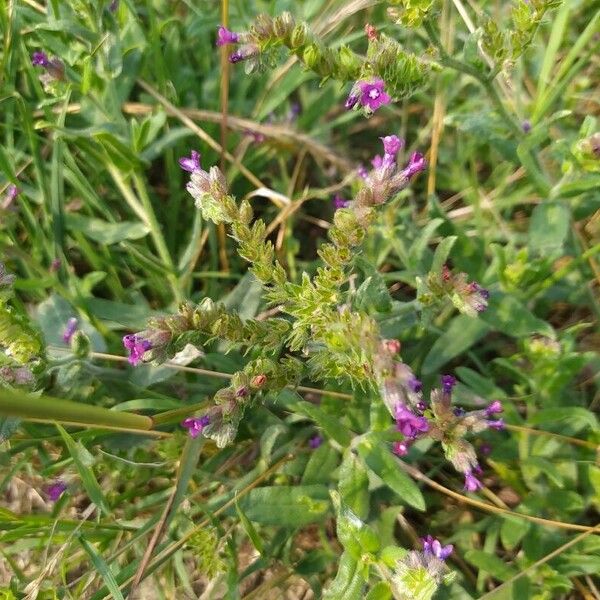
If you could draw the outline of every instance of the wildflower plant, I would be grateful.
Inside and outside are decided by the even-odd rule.
[[[596,34],[600,13],[591,1],[519,0],[502,5],[424,0],[389,0],[373,3],[289,3],[295,14],[269,2],[196,8],[86,1],[0,6],[3,126],[0,153],[0,438],[3,472],[0,494],[0,598],[142,598],[155,585],[165,597],[258,598],[311,595],[328,600],[429,600],[436,597],[475,598],[499,593],[516,598],[545,598],[594,593],[600,563],[595,516],[599,484],[597,399],[598,174],[600,170],[600,136],[594,112]]]

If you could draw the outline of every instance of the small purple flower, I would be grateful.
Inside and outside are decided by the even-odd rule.
[[[7,209],[11,205],[20,193],[20,189],[14,184],[10,184],[7,188],[5,198],[2,207]]]
[[[426,162],[424,157],[422,153],[416,152],[411,155],[408,165],[404,168],[403,174],[407,179],[411,179],[415,175],[423,171],[426,166]]]
[[[410,448],[410,440],[405,440],[401,441],[398,441],[393,444],[393,453],[399,456],[406,456]]]
[[[443,375],[441,378],[441,383],[444,393],[450,394],[453,388],[456,384],[456,378],[451,375]]]
[[[491,403],[485,410],[485,412],[488,417],[494,414],[497,414],[503,412],[503,407],[501,402],[496,400]]]
[[[237,63],[241,61],[246,60],[258,55],[260,51],[259,47],[255,44],[245,44],[239,48],[235,51],[229,55],[229,62],[233,64]]]
[[[344,105],[347,110],[349,110],[355,107],[358,102],[360,97],[359,96],[356,92],[354,86],[353,88],[346,100]]]
[[[429,423],[426,417],[416,415],[400,402],[396,407],[396,418],[397,430],[399,431],[408,438],[412,439],[416,438],[419,434],[427,432],[429,429]]]
[[[488,443],[484,443],[480,446],[479,450],[482,455],[487,456],[492,452],[492,445]]]
[[[427,537],[422,538],[423,548],[423,552],[426,554],[430,554],[435,556],[441,560],[446,560],[450,555],[453,551],[453,545],[451,544],[444,546],[442,546],[439,540],[430,535],[425,536]]]
[[[407,381],[407,385],[409,389],[415,393],[418,393],[422,391],[422,383],[419,379],[414,376],[413,376]]]
[[[48,56],[45,52],[41,51],[37,51],[32,54],[31,61],[33,66],[37,66],[48,67],[50,63]]]
[[[488,427],[494,429],[499,430],[503,430],[505,427],[505,423],[503,419],[498,419],[500,420],[488,420],[487,423]]]
[[[194,173],[193,172],[201,169],[200,159],[201,155],[196,151],[192,149],[190,157],[183,157],[179,158],[179,164],[182,169],[188,172]]]
[[[231,31],[223,26],[219,26],[217,33],[217,37],[216,44],[218,47],[229,44],[235,44],[239,42],[239,34]]]
[[[374,169],[378,169],[382,168],[384,164],[384,160],[380,155],[376,155],[371,161],[371,163]]]
[[[200,435],[205,427],[209,425],[210,419],[208,415],[203,415],[202,417],[196,418],[193,417],[187,418],[181,423],[181,427],[188,429],[189,436],[195,439]]]
[[[404,140],[395,135],[390,135],[380,138],[384,146],[384,152],[387,154],[395,155],[403,148],[404,144]]]
[[[336,194],[333,199],[333,205],[336,210],[338,209],[345,208],[349,205],[349,201],[344,199],[338,194]]]
[[[128,360],[131,365],[136,366],[141,362],[145,353],[152,348],[152,344],[149,340],[141,338],[140,336],[134,334],[130,334],[123,337],[123,344],[126,350],[128,350],[129,354]]]
[[[475,492],[483,487],[481,482],[474,476],[472,471],[468,471],[465,473],[465,477],[464,490],[471,492]]]
[[[68,486],[62,479],[56,480],[46,488],[46,493],[50,501],[54,502],[58,501],[60,497],[66,490]]]
[[[374,112],[381,106],[385,104],[389,104],[391,100],[390,96],[386,93],[384,87],[385,85],[383,79],[376,79],[368,81],[362,81],[357,84],[361,93],[360,98],[360,102],[362,106],[367,108],[370,112]]]
[[[323,439],[321,436],[317,435],[309,439],[309,445],[312,450],[319,448],[322,444],[323,443]]]
[[[78,328],[78,319],[72,316],[67,322],[67,324],[62,336],[63,342],[66,344],[70,344],[72,338]]]

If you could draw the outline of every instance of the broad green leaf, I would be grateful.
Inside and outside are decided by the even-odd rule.
[[[311,453],[301,480],[302,485],[306,485],[322,483],[328,483],[331,477],[331,473],[337,468],[339,461],[339,454],[330,444],[324,443]]]
[[[536,425],[549,423],[553,424],[559,421],[570,421],[580,428],[588,426],[593,430],[598,430],[598,421],[596,415],[587,409],[580,407],[573,406],[571,407],[561,407],[540,409],[535,414],[528,418],[528,425]]]
[[[331,584],[325,591],[323,595],[323,600],[363,600],[363,590],[365,582],[361,572],[359,562],[347,552],[343,552],[338,564],[338,570],[335,578]]]
[[[468,550],[465,555],[465,559],[480,569],[490,574],[496,579],[501,581],[505,581],[516,574],[514,567],[508,565],[498,557],[494,555],[478,550]]]
[[[520,338],[527,335],[538,333],[553,338],[555,334],[552,326],[545,321],[536,317],[533,313],[516,298],[511,295],[498,292],[493,292],[490,297],[487,310],[479,315],[479,319],[488,324],[492,328],[512,337]]]
[[[93,545],[88,542],[84,537],[79,536],[79,542],[89,556],[91,561],[95,568],[100,574],[113,599],[114,600],[125,600],[110,568],[100,554],[96,550]]]
[[[327,487],[322,485],[277,486],[255,488],[240,500],[240,505],[249,519],[255,522],[267,525],[275,525],[291,527],[299,527],[322,520],[330,508],[329,496]]]
[[[386,444],[380,437],[374,434],[370,435],[362,439],[358,446],[358,453],[371,471],[383,480],[385,484],[397,494],[401,499],[419,510],[424,511],[426,507],[423,495],[413,480],[401,470],[395,458]]]
[[[423,374],[429,374],[434,373],[447,363],[473,346],[489,332],[490,327],[479,318],[473,318],[466,315],[457,315],[450,323],[446,330],[434,343],[424,360],[422,370]]]
[[[325,433],[343,447],[349,446],[352,439],[352,434],[341,422],[339,418],[329,414],[319,407],[306,401],[302,400],[294,404],[293,408],[295,411],[305,415],[312,419],[316,424],[322,428]]]
[[[367,471],[363,464],[349,448],[345,452],[339,472],[338,490],[343,501],[363,520],[367,517],[369,509],[369,483]]]
[[[332,492],[332,497],[337,507],[337,514],[336,531],[338,540],[347,552],[352,556],[358,560],[365,554],[372,554],[377,552],[380,548],[380,544],[377,536],[373,530],[365,523],[348,507],[340,500],[339,494]]]
[[[381,581],[374,585],[365,597],[365,600],[392,600],[393,597],[391,589],[388,583],[383,581]]]
[[[110,514],[110,510],[100,487],[91,468],[90,461],[90,454],[81,443],[77,443],[62,426],[57,423],[56,426],[63,440],[79,474],[83,485],[91,501],[106,514]]]
[[[565,241],[569,231],[570,217],[570,211],[565,205],[558,203],[552,203],[547,201],[537,205],[532,214],[529,225],[529,248],[533,254],[545,255],[561,249]]]
[[[101,244],[108,245],[114,244],[126,240],[133,240],[142,238],[147,235],[150,230],[146,224],[139,222],[134,222],[122,221],[115,223],[111,223],[100,219],[87,217],[76,214],[68,214],[66,220],[67,227],[75,231],[79,231],[89,238]]]

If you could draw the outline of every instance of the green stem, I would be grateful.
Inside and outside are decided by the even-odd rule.
[[[102,407],[45,396],[35,396],[22,391],[3,389],[0,393],[0,415],[16,417],[26,420],[41,422],[52,422],[57,421],[61,423],[101,428],[105,427],[123,430],[150,432],[153,426],[153,421],[150,417],[132,413],[115,411]]]

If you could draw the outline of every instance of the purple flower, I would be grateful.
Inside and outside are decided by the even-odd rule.
[[[464,490],[471,492],[475,492],[483,487],[481,482],[474,476],[472,471],[468,471],[465,473],[465,477]]]
[[[481,454],[485,456],[489,455],[492,451],[492,445],[488,443],[484,443],[480,446],[479,450]]]
[[[382,168],[384,163],[384,159],[379,155],[376,155],[371,161],[371,163],[374,169],[378,169]]]
[[[402,441],[398,441],[393,444],[393,453],[399,456],[406,456],[408,453],[411,444],[409,440],[404,440]]]
[[[7,189],[5,198],[4,205],[8,206],[13,202],[20,193],[20,189],[14,184],[10,184]]]
[[[48,56],[45,52],[41,51],[37,51],[32,54],[31,61],[33,66],[37,66],[48,67],[50,63]]]
[[[309,444],[310,448],[314,450],[321,446],[323,442],[323,438],[321,436],[317,435],[311,438],[310,437]]]
[[[201,169],[200,159],[201,155],[196,151],[192,149],[190,157],[183,157],[179,158],[179,164],[182,169],[188,172],[193,172]]]
[[[144,353],[152,348],[152,343],[148,340],[141,337],[135,334],[130,334],[123,337],[123,344],[125,348],[129,353],[128,359],[130,364],[134,366],[138,365],[142,361]]]
[[[360,99],[360,104],[371,112],[376,111],[380,106],[391,103],[391,97],[384,91],[384,81],[381,79],[374,79],[369,81],[362,81],[357,84],[361,92]]]
[[[50,501],[55,502],[57,501],[67,488],[67,484],[61,479],[56,480],[46,488],[46,493]]]
[[[395,135],[390,135],[380,138],[384,146],[384,152],[387,154],[395,155],[403,148],[404,144],[404,140]]]
[[[420,152],[416,152],[411,155],[408,164],[403,171],[403,175],[408,179],[421,172],[426,168],[426,162],[424,157]]]
[[[406,405],[399,403],[396,407],[396,417],[397,430],[399,431],[408,438],[413,439],[417,437],[421,433],[427,432],[429,429],[429,423],[425,417],[416,415],[406,407]]]
[[[67,322],[67,324],[62,336],[63,342],[66,344],[70,344],[72,338],[74,334],[78,328],[78,319],[72,316]]]
[[[441,378],[441,382],[444,393],[450,394],[453,388],[456,384],[456,378],[451,375],[443,375]]]
[[[333,205],[336,210],[338,209],[345,208],[349,205],[349,201],[344,199],[338,194],[336,194],[333,199]]]
[[[445,560],[449,557],[453,550],[453,545],[451,544],[444,546],[442,546],[439,540],[430,535],[425,536],[427,537],[422,538],[423,546],[423,553],[435,556],[441,560]]]
[[[491,403],[485,410],[485,412],[488,417],[494,414],[497,414],[503,412],[503,407],[501,402],[496,400]]]
[[[499,430],[503,430],[505,427],[505,423],[503,419],[498,419],[500,420],[488,420],[487,423],[488,427],[494,429]]]
[[[189,436],[195,439],[200,435],[205,427],[209,425],[211,419],[206,415],[201,416],[203,417],[195,418],[191,417],[184,420],[181,424],[182,427],[188,429]]]
[[[239,34],[231,31],[223,26],[219,26],[217,33],[216,45],[220,47],[221,46],[229,44],[235,44],[239,42]]]
[[[245,44],[239,48],[231,54],[229,56],[229,62],[233,64],[237,63],[244,60],[250,59],[259,54],[260,50],[256,44]]]
[[[413,376],[407,381],[407,385],[409,389],[415,393],[418,393],[422,391],[422,383],[419,379],[414,376]]]

